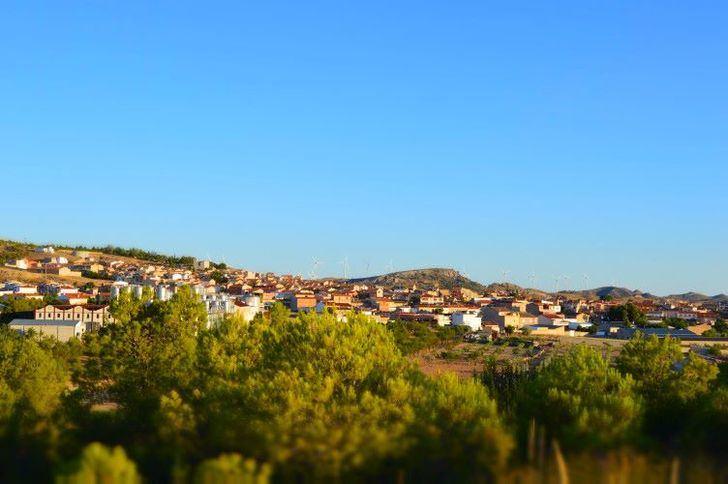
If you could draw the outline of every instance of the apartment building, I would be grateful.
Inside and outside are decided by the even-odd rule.
[[[34,316],[36,320],[59,321],[80,321],[84,323],[86,331],[97,330],[107,322],[114,321],[110,314],[108,305],[98,305],[88,304],[78,305],[68,304],[66,305],[48,305],[36,310]]]

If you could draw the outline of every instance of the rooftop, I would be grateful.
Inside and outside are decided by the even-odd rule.
[[[79,320],[58,320],[36,319],[29,319],[19,318],[11,320],[8,326],[69,326],[74,327],[82,322]]]

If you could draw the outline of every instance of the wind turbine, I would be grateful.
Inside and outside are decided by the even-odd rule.
[[[537,277],[535,271],[529,276],[529,280],[531,283],[531,288],[535,289]]]
[[[562,278],[563,279],[565,284],[567,284],[567,281],[571,279],[570,278],[568,275],[563,275]],[[567,290],[568,290],[568,286],[565,285],[564,289]]]
[[[311,279],[317,279],[318,272],[317,270],[321,263],[316,257],[312,257],[312,268],[309,275]]]
[[[586,274],[583,275],[584,283],[584,290],[588,290],[589,288],[589,276]]]
[[[503,278],[503,282],[506,283],[507,281],[507,277],[511,272],[511,270],[503,270],[502,273]]]
[[[349,265],[348,258],[346,255],[343,260],[341,262],[343,269],[343,271],[344,279],[348,279]]]

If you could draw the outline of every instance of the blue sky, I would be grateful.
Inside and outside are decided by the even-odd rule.
[[[430,266],[454,267],[483,282],[507,278],[519,283],[554,289],[556,276],[567,276],[560,288],[618,284],[662,294],[694,290],[710,293],[728,292],[728,6],[723,2],[340,2],[83,2],[3,2],[0,18],[0,172],[4,205],[0,236],[15,239],[129,246],[216,259],[251,269],[308,274],[313,256],[321,260],[321,275],[341,275],[344,256],[353,275]]]

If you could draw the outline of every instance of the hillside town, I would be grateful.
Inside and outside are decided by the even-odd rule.
[[[22,257],[6,261],[0,287],[0,307],[10,328],[24,333],[30,331],[52,336],[64,341],[98,329],[114,321],[110,305],[124,293],[139,299],[145,294],[156,300],[166,301],[173,297],[180,287],[189,286],[204,303],[208,314],[208,326],[213,326],[223,317],[236,315],[249,322],[279,302],[295,313],[333,311],[343,322],[350,311],[364,314],[383,324],[394,321],[427,323],[436,326],[464,327],[476,338],[490,340],[510,334],[629,339],[638,328],[645,333],[694,340],[719,340],[726,337],[723,321],[728,317],[728,300],[723,297],[694,301],[654,298],[615,299],[611,297],[583,298],[567,293],[545,294],[513,289],[507,285],[476,290],[456,285],[447,288],[410,284],[378,284],[374,282],[338,279],[306,279],[300,276],[253,272],[206,260],[191,259],[189,264],[176,266],[84,250],[59,250],[51,246],[40,246]],[[12,313],[7,311],[9,299],[31,301],[35,310]],[[640,320],[621,320],[619,310],[626,304],[642,316]]]

